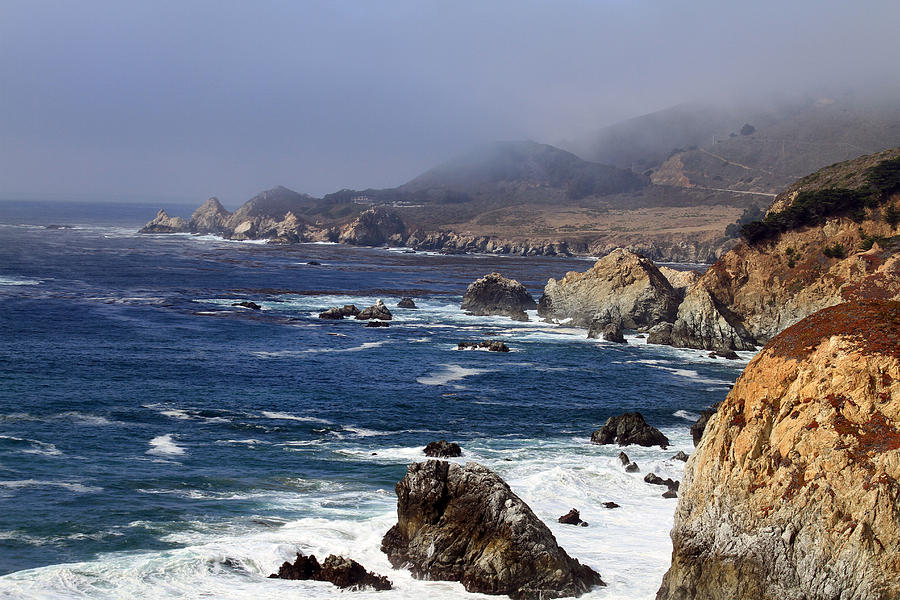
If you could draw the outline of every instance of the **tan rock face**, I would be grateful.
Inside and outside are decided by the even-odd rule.
[[[156,218],[147,223],[138,233],[183,233],[189,230],[187,221],[180,217],[170,217],[165,210],[161,209],[158,213]]]
[[[587,327],[596,319],[619,323],[626,328],[636,328],[655,325],[661,321],[670,321],[674,319],[679,299],[670,283],[650,260],[623,249],[617,249],[595,263],[594,267],[583,273],[569,272],[561,280],[549,279],[539,303],[539,315],[554,322],[572,318],[572,324]]]
[[[825,309],[780,333],[751,362],[709,424],[695,454],[688,461],[672,534],[674,546],[672,564],[657,595],[658,600],[707,599],[887,600],[900,597],[900,337],[900,302],[849,302]]]
[[[194,212],[190,220],[190,228],[192,233],[207,233],[222,234],[226,229],[226,224],[231,215],[221,204],[217,198],[214,197],[209,199],[199,208]]]

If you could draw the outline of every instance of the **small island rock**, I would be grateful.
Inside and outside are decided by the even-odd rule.
[[[401,308],[412,309],[416,309],[417,307],[413,299],[408,297],[404,297],[398,302],[397,307]]]
[[[452,442],[448,442],[444,440],[430,442],[424,449],[425,456],[442,458],[451,457],[460,457],[462,454],[461,448],[458,443]]]
[[[360,311],[355,317],[358,320],[370,320],[375,319],[389,321],[387,320],[392,320],[392,314],[381,299],[378,299],[374,305]]]
[[[529,320],[525,311],[535,309],[538,305],[522,284],[515,280],[506,278],[498,273],[491,273],[477,280],[468,286],[461,305],[462,310],[475,315],[492,315],[507,316],[515,320],[524,321]]]
[[[350,589],[359,589],[369,587],[379,591],[392,589],[392,584],[386,577],[367,571],[362,565],[355,561],[341,556],[329,555],[320,566],[314,554],[307,557],[298,552],[297,558],[294,563],[284,562],[277,573],[272,574],[268,577],[292,580],[304,580],[327,581],[341,588]]]
[[[627,413],[617,417],[610,417],[602,428],[594,431],[591,437],[591,442],[597,444],[607,444],[616,443],[621,446],[632,444],[647,446],[660,445],[664,450],[669,444],[669,439],[657,429],[647,424],[640,413]]]

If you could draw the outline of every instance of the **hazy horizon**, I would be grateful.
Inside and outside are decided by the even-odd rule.
[[[232,2],[66,3],[6,1],[0,8],[0,199],[16,195],[55,198],[200,202],[211,195],[234,207],[262,190],[280,185],[317,196],[344,188],[393,187],[474,145],[500,139],[528,139],[551,144],[584,136],[619,121],[687,102],[753,102],[827,90],[864,97],[881,94],[898,56],[891,37],[900,15],[899,3],[875,2],[864,7],[837,2],[758,3],[738,8],[712,2],[673,3],[609,1],[592,3],[571,0],[560,2],[394,2],[382,7],[363,2],[243,3]]]

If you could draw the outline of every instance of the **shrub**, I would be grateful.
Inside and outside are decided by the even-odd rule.
[[[833,244],[827,246],[823,249],[823,253],[826,257],[842,259],[847,257],[846,251],[843,245],[837,242]]]
[[[753,134],[756,130],[755,127],[749,124],[744,124],[740,130],[740,134],[745,136]]]
[[[900,221],[900,210],[898,210],[896,206],[893,202],[884,207],[882,212],[882,216],[885,222],[889,224],[891,228],[895,228]]]

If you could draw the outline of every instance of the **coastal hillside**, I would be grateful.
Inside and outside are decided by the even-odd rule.
[[[722,345],[743,350],[765,342],[787,327],[820,309],[843,302],[861,299],[900,299],[900,152],[900,147],[827,167],[794,183],[778,197],[763,219],[743,225],[741,242],[711,266],[688,291],[673,327],[673,344],[681,346],[715,349]]]
[[[708,424],[695,454],[687,462],[672,533],[672,561],[656,600],[730,599],[895,600],[900,589],[900,565],[896,550],[900,542],[900,416],[900,302],[856,301],[827,308],[797,323],[774,338],[748,366]]]

